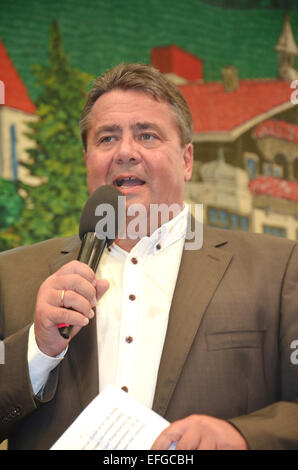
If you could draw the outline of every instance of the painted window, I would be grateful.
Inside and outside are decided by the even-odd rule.
[[[248,158],[247,161],[247,168],[250,180],[255,178],[257,174],[257,164],[255,160],[251,158]]]
[[[282,227],[271,226],[267,225],[263,225],[263,232],[268,235],[270,235],[282,237],[286,238],[286,229]]]
[[[207,217],[208,225],[210,226],[227,229],[233,229],[249,231],[249,218],[229,211],[228,210],[215,207],[209,207],[207,210]]]
[[[12,178],[15,182],[18,178],[18,163],[17,159],[16,142],[16,128],[14,124],[13,123],[10,127],[10,132],[11,152],[11,158],[12,174]]]

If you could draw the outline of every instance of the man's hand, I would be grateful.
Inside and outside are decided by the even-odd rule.
[[[61,267],[56,273],[46,279],[39,289],[36,302],[34,321],[34,328],[37,345],[42,352],[50,356],[55,356],[64,350],[69,341],[76,335],[80,329],[88,324],[90,319],[94,316],[93,308],[108,288],[110,284],[105,280],[96,280],[95,274],[90,267],[83,263],[78,261],[72,261]],[[74,325],[69,340],[62,338],[58,330],[58,324],[63,323]],[[63,289],[65,291],[63,301],[64,308],[61,304],[61,297]]]
[[[172,442],[177,442],[176,449],[179,450],[247,450],[247,443],[243,437],[236,428],[226,421],[205,415],[192,415],[184,419],[179,420],[173,423],[164,430],[155,441],[151,450],[168,450]]]

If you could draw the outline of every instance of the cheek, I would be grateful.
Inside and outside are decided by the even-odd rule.
[[[177,155],[174,148],[172,153],[166,154],[161,155],[151,166],[152,170],[157,178],[160,180],[166,181],[169,183],[182,179],[180,178],[184,179],[184,173],[183,160],[180,154]]]
[[[168,175],[173,171],[174,165],[174,160],[172,157],[171,153],[167,152],[156,152],[148,157],[145,161],[147,168],[151,174],[156,177],[160,176],[160,177]]]
[[[87,180],[89,188],[93,190],[97,188],[101,183],[105,181],[105,178],[109,167],[108,162],[104,159],[97,157],[99,156],[90,155],[85,161],[86,165],[87,175]]]

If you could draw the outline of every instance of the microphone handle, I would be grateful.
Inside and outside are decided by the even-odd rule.
[[[108,243],[108,238],[100,239],[97,237],[95,232],[88,232],[83,237],[81,246],[80,251],[77,258],[78,261],[83,262],[90,266],[95,273],[104,250]],[[63,323],[58,325],[58,329],[61,336],[66,339],[69,339],[73,326],[68,324]]]

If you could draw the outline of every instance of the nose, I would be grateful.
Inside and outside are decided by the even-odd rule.
[[[125,137],[123,136],[120,142],[116,152],[115,161],[119,164],[125,164],[129,163],[134,165],[139,163],[141,159],[141,157],[136,147],[137,147],[135,142],[132,136]]]

